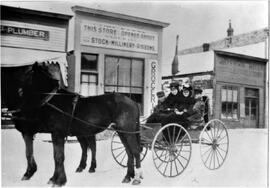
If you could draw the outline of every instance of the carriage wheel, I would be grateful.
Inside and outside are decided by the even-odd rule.
[[[120,139],[117,132],[114,132],[112,136],[111,145],[111,149],[112,155],[116,162],[123,167],[127,167],[127,161],[128,157],[125,148]],[[143,149],[141,153],[140,154],[140,161],[143,161],[147,153],[148,149],[147,147],[143,147]]]
[[[170,123],[161,128],[156,134],[153,140],[152,145],[152,151],[153,161],[155,166],[159,173],[166,177],[174,177],[180,175],[185,169],[188,165],[191,157],[192,146],[191,139],[186,129],[180,125],[175,123]]]
[[[227,156],[229,147],[229,138],[227,130],[223,122],[217,119],[213,119],[206,124],[200,135],[200,149],[201,157],[202,161],[205,166],[206,167],[211,170],[217,169],[222,166]]]

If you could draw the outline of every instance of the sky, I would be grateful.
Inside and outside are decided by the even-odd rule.
[[[204,43],[222,39],[227,35],[226,31],[228,27],[229,20],[231,19],[234,35],[240,34],[268,27],[268,10],[269,6],[267,0],[239,1],[161,1],[163,0],[157,1],[138,1],[134,0],[126,1],[113,0],[107,1],[68,1],[54,1],[50,0],[44,1],[26,1],[20,0],[10,1],[2,0],[1,3],[7,5],[38,10],[61,13],[73,15],[71,10],[71,6],[78,5],[98,9],[135,16],[165,22],[170,24],[163,32],[163,53],[162,66],[167,67],[171,65],[174,56],[176,43],[176,35],[180,35],[179,42],[179,50],[201,45]],[[170,74],[169,69],[163,69],[162,75],[166,75]]]

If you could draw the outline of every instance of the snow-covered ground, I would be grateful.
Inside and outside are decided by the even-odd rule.
[[[193,144],[191,161],[188,167],[180,176],[173,178],[166,178],[160,175],[153,164],[151,150],[147,155],[142,164],[144,176],[141,186],[257,186],[267,187],[267,129],[234,129],[229,131],[230,140],[229,153],[224,165],[219,170],[209,170],[205,168],[200,159],[199,144]],[[22,181],[20,180],[26,169],[25,146],[22,138],[19,132],[14,129],[4,129],[2,133],[2,186],[48,186],[47,182],[53,173],[54,167],[52,144],[44,141],[50,139],[50,135],[46,134],[38,134],[36,137],[34,147],[35,158],[38,166],[38,170],[32,178],[28,181]],[[110,148],[110,139],[97,142],[97,165],[96,173],[92,174],[88,173],[89,164],[86,170],[81,173],[75,173],[75,170],[79,163],[81,152],[80,147],[78,143],[69,143],[65,145],[65,167],[68,180],[66,186],[127,186],[121,182],[127,170],[118,165],[113,159]],[[89,157],[88,162],[90,164],[91,156],[89,151]]]

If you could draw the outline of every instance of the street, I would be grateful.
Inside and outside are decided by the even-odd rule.
[[[192,155],[190,163],[186,170],[179,176],[172,178],[166,178],[160,175],[153,164],[151,151],[150,150],[142,163],[142,167],[144,175],[141,186],[257,186],[267,187],[267,129],[229,129],[229,136],[230,143],[229,148],[229,153],[225,162],[221,168],[216,170],[208,170],[202,163],[200,157],[199,144],[192,144]],[[53,173],[54,167],[52,144],[46,141],[50,140],[50,134],[38,134],[35,139],[34,148],[35,159],[39,169],[29,181],[22,181],[20,180],[26,169],[25,146],[22,138],[19,132],[14,129],[3,129],[2,134],[2,186],[48,186],[47,182]],[[69,143],[65,145],[65,168],[67,176],[67,182],[66,186],[125,186],[121,182],[127,171],[117,164],[112,157],[110,146],[110,139],[106,140],[97,141],[97,166],[96,173],[92,174],[88,173],[89,166],[81,173],[74,173],[79,163],[81,152],[80,145],[76,142]],[[88,163],[89,165],[91,156],[89,151],[88,156]]]

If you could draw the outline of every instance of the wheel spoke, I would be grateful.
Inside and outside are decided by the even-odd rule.
[[[170,176],[172,176],[172,160],[170,160],[170,165],[171,163],[170,168]]]
[[[122,142],[118,141],[113,141],[113,143],[118,143],[122,144]]]
[[[218,165],[219,167],[220,165],[220,164],[218,156],[218,151],[217,149],[216,154]]]
[[[175,126],[173,126],[173,136],[172,134],[173,138],[173,143],[174,145],[176,141],[175,138]]]
[[[124,148],[124,146],[120,146],[122,147],[114,148],[113,149],[114,151],[117,150]]]
[[[212,139],[207,131],[206,131],[205,131],[210,140],[210,142],[214,141],[212,140],[213,136]],[[212,136],[212,131],[210,131],[211,133]]]
[[[212,147],[208,147],[210,148],[201,155],[203,156],[209,151],[213,148]]]
[[[163,133],[162,136],[165,140],[168,144],[169,143]]]
[[[176,162],[174,159],[175,168],[178,175],[179,174]]]
[[[224,159],[219,150],[217,150],[217,152],[220,156],[222,159],[223,162],[224,160]]]
[[[212,161],[213,157],[213,153],[214,153],[212,150],[211,154],[209,167],[211,168]]]
[[[124,152],[126,151],[125,150],[121,151],[116,157],[117,159],[118,157],[119,156]]]
[[[122,164],[122,163],[127,155],[127,153],[125,153],[120,163]]]
[[[181,133],[182,129],[181,128],[179,132],[178,133],[178,134],[176,138],[176,142],[177,142]]]
[[[224,152],[225,153],[227,153],[227,151],[226,151],[220,147],[218,145],[218,149]]]
[[[210,150],[207,151],[210,151],[208,157],[206,158],[206,162],[207,162],[210,156],[211,152],[212,147],[211,149],[210,147]]]
[[[225,136],[221,138],[218,140],[219,142],[228,136],[227,135],[226,133]]]
[[[169,163],[167,162],[166,161],[166,166],[163,172],[163,174],[166,174],[166,171]],[[169,161],[170,159],[170,154],[169,156]]]
[[[178,162],[179,162],[183,169],[185,169],[185,168],[181,162],[178,158],[176,158]]]
[[[167,129],[167,131],[169,139],[169,144],[173,143],[172,142],[171,139],[171,135],[170,132],[169,127],[165,128]]]

